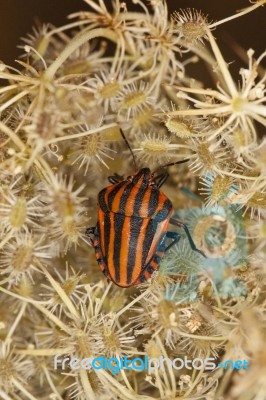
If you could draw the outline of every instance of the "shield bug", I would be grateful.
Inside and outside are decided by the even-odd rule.
[[[158,170],[167,166],[179,164],[189,160],[184,160],[168,164],[159,168],[152,173],[149,168],[142,168],[137,171],[135,157],[123,132],[120,132],[132,154],[136,171],[125,179],[117,176],[110,176],[108,179],[111,184],[98,193],[98,207],[97,226],[86,229],[86,234],[95,250],[98,265],[107,278],[120,287],[129,287],[140,284],[149,278],[158,267],[165,252],[178,242],[181,237],[177,232],[168,231],[168,225],[172,224],[184,229],[192,249],[205,256],[201,251],[197,249],[186,225],[182,222],[171,217],[174,211],[171,201],[160,189],[168,177],[167,172],[154,176]],[[172,240],[167,246],[166,239]]]

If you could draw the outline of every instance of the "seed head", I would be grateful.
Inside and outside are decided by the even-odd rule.
[[[134,351],[134,348],[132,346],[135,341],[135,337],[131,333],[131,329],[128,329],[126,325],[122,328],[118,327],[115,314],[108,314],[110,315],[103,316],[98,320],[96,328],[92,335],[95,341],[95,345],[99,353],[103,353],[110,357],[119,356],[123,356],[128,354]]]
[[[14,350],[12,344],[10,340],[4,342],[0,341],[0,390],[7,394],[13,394],[16,389],[16,381],[23,385],[23,386],[27,384],[28,378],[32,376],[34,372],[33,364],[31,360],[26,358],[23,356],[18,356],[14,354]]]
[[[51,42],[51,38],[48,34],[52,27],[48,24],[43,24],[35,27],[33,27],[32,33],[29,33],[26,37],[22,39],[24,43],[36,50],[37,53],[43,57],[47,54],[47,50]],[[36,62],[40,60],[39,56],[34,52],[32,52],[31,55],[32,56],[34,61]],[[24,48],[24,46],[20,46],[18,47]],[[28,53],[24,56],[28,57]]]
[[[203,187],[205,188],[200,190],[203,194],[207,196],[206,206],[213,206],[218,204],[223,201],[230,201],[230,195],[237,192],[237,186],[233,178],[229,176],[214,175],[207,172],[202,180]]]
[[[19,233],[9,242],[3,248],[0,261],[0,265],[2,269],[2,274],[8,274],[10,283],[14,281],[17,284],[25,274],[33,283],[33,273],[37,268],[36,260],[43,261],[53,257],[53,254],[50,249],[50,245],[45,243],[44,236],[39,236],[28,233],[23,234]]]
[[[152,106],[154,102],[154,98],[149,94],[149,85],[142,80],[138,85],[134,84],[130,84],[124,87],[121,92],[120,99],[118,99],[119,103],[119,112],[123,111],[127,111],[127,117],[129,118],[133,111],[138,111],[143,109],[143,108]]]
[[[151,339],[146,343],[144,347],[145,347],[145,352],[146,352],[148,357],[151,358],[157,358],[159,359],[162,354],[161,353],[161,349],[160,349],[155,341]]]
[[[143,138],[140,142],[140,147],[133,150],[141,160],[145,160],[145,164],[158,165],[158,161],[160,164],[164,164],[170,161],[170,159],[176,154],[172,151],[178,147],[177,145],[171,144],[171,140],[164,135],[153,133],[148,134],[144,135],[144,141]]]
[[[203,39],[207,39],[207,30],[208,24],[207,17],[203,15],[200,11],[193,9],[186,9],[179,12],[175,12],[172,17],[176,25],[176,29],[180,36],[184,40],[186,44],[193,44],[198,41],[203,42]]]
[[[169,132],[174,134],[178,137],[182,138],[188,138],[192,136],[194,132],[193,128],[193,124],[188,120],[183,119],[178,117],[173,117],[169,116],[164,123]]]
[[[211,143],[207,141],[198,139],[191,139],[189,143],[191,144],[191,148],[195,153],[191,158],[190,166],[193,172],[199,171],[202,173],[221,173],[224,164],[227,157],[227,150],[220,147],[215,147],[215,143]]]
[[[84,175],[86,175],[90,167],[95,167],[101,164],[105,167],[109,168],[105,161],[105,159],[113,160],[112,154],[113,155],[117,152],[112,149],[107,145],[108,141],[105,139],[103,134],[94,134],[90,134],[76,141],[75,148],[70,158],[74,159],[72,163],[73,164],[77,163],[80,166],[77,168],[84,168]],[[85,127],[83,130],[86,131]]]
[[[47,213],[45,216],[45,221],[49,228],[49,234],[50,236],[59,240],[63,246],[63,251],[67,251],[72,245],[77,246],[79,239],[83,237],[84,233],[84,221],[86,208],[81,204],[84,202],[85,198],[78,196],[83,189],[83,185],[74,190],[74,181],[72,175],[68,180],[60,177],[54,181],[52,186],[48,185],[45,187],[46,191],[46,207]]]

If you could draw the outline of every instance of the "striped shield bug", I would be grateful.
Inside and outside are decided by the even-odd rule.
[[[159,264],[165,252],[178,242],[182,236],[176,232],[167,231],[170,224],[183,228],[192,249],[205,256],[201,251],[197,249],[188,229],[184,223],[171,217],[174,211],[171,201],[160,189],[168,177],[167,172],[155,176],[156,171],[164,167],[189,161],[184,160],[168,164],[159,168],[152,173],[149,168],[142,168],[137,170],[135,158],[131,148],[123,132],[120,132],[132,155],[136,171],[130,176],[125,179],[112,175],[108,179],[111,184],[98,193],[98,213],[96,227],[91,227],[86,230],[86,234],[95,250],[98,265],[106,277],[117,285],[124,288],[138,285],[150,278],[153,272],[158,269]],[[166,239],[172,240],[167,246]]]

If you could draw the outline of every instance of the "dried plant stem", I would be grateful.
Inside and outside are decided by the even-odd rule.
[[[90,383],[88,377],[86,370],[82,369],[79,370],[79,374],[81,381],[82,387],[83,385],[84,392],[88,400],[96,400],[95,393],[94,393]]]
[[[121,371],[121,375],[124,381],[126,386],[128,389],[129,390],[133,392],[134,391],[127,378],[125,371],[122,368]],[[117,359],[120,359],[119,355],[118,357],[116,356]]]
[[[225,106],[221,106],[216,108],[204,109],[195,109],[179,110],[167,112],[167,115],[180,116],[191,116],[202,115],[202,116],[206,115],[210,115],[222,113],[226,113],[230,111],[231,110],[231,106],[227,105]],[[162,116],[162,114],[155,114],[155,116]]]
[[[14,85],[5,86],[0,88],[0,94],[2,94],[6,92],[11,91],[15,89],[17,89],[17,84],[12,84]]]
[[[67,354],[73,350],[73,348],[71,347],[62,348],[58,347],[60,348],[56,348],[30,349],[16,349],[14,352],[17,354],[35,356],[53,356],[59,354]]]
[[[213,306],[213,309],[218,312],[221,313],[227,317],[234,320],[234,321],[238,323],[239,322],[237,318],[230,314],[229,314],[223,310],[222,311],[222,307],[218,307],[220,308]],[[224,320],[223,322],[225,322]]]
[[[3,400],[14,400],[10,398],[12,397],[10,397],[5,393],[2,391],[0,391],[0,395],[2,399]]]
[[[110,282],[107,286],[104,293],[103,294],[100,300],[97,304],[95,310],[95,315],[98,315],[104,302],[109,291],[112,286],[112,282]]]
[[[228,72],[228,67],[224,59],[218,46],[217,45],[215,40],[210,30],[208,28],[207,32],[208,36],[213,52],[215,56],[221,72],[227,85],[227,87],[232,97],[232,98],[238,95],[238,92],[234,82],[229,71]]]
[[[117,34],[113,31],[109,29],[100,28],[90,31],[86,29],[76,36],[71,40],[66,47],[60,54],[57,58],[48,68],[44,73],[44,79],[48,81],[52,81],[57,71],[73,52],[85,43],[95,38],[99,37],[103,37],[115,42],[117,41]]]
[[[44,365],[42,368],[45,374],[47,380],[49,384],[49,385],[54,393],[57,397],[57,400],[63,400],[63,399],[57,390],[52,380],[48,370]]]
[[[223,171],[223,175],[229,176],[240,179],[246,181],[244,180],[253,181],[257,181],[262,180],[263,182],[265,181],[265,177],[262,176],[254,177],[243,175],[245,176],[231,172]]]
[[[16,144],[19,149],[23,151],[25,149],[25,145],[17,135],[15,132],[14,132],[7,126],[2,122],[0,120],[0,130],[4,132],[7,136],[9,136],[12,141]]]
[[[168,363],[166,363],[166,364],[171,381],[171,391],[173,392],[173,396],[176,392],[176,380],[173,372],[173,368],[170,367]],[[155,339],[162,353],[165,358],[168,358],[168,354],[167,354],[164,346],[159,335],[155,337]],[[165,381],[167,382],[167,385],[170,389],[170,386],[166,375],[165,377]],[[164,370],[163,372],[165,372]]]
[[[99,377],[106,385],[111,384],[112,390],[115,393],[119,396],[123,396],[122,398],[125,400],[154,400],[154,398],[147,396],[140,396],[138,395],[134,392],[129,391],[109,374],[105,371],[101,369],[101,370],[97,371],[97,373]]]
[[[14,71],[18,72],[18,75],[0,71],[0,79],[9,80],[13,81],[22,82],[28,85],[31,84],[33,85],[38,83],[38,80],[27,76],[24,76],[17,70]],[[8,87],[10,87],[9,85]],[[17,88],[17,85],[16,86]]]
[[[35,303],[39,303],[37,301],[32,299],[21,296],[4,288],[0,286],[0,291],[4,292],[5,294],[9,294],[8,295],[23,301],[27,301],[25,302],[33,304]],[[43,304],[45,303],[43,302],[39,302]]]
[[[12,380],[15,387],[21,391],[26,397],[27,399],[32,400],[38,400],[37,398],[27,391],[27,390],[17,379],[13,378]]]
[[[57,283],[44,266],[37,260],[36,261],[36,262],[39,266],[48,280],[51,284],[54,289],[62,300],[63,302],[70,312],[74,319],[79,320],[81,319],[81,317],[77,311],[75,307],[59,283]]]
[[[204,369],[201,369],[197,375],[196,379],[193,382],[187,391],[180,399],[184,399],[188,398],[188,397],[193,390],[195,386],[199,383],[204,372]],[[209,358],[210,352],[208,352],[206,358]]]
[[[155,376],[156,386],[159,391],[160,397],[161,399],[165,397],[165,390],[163,389],[161,377],[158,370],[156,369],[154,372]]]
[[[185,332],[181,331],[183,332],[179,332],[180,336],[196,339],[204,340],[209,341],[222,341],[229,340],[229,336],[207,336],[195,335],[189,334]]]
[[[15,96],[11,97],[11,99],[3,104],[4,105],[0,106],[0,112],[2,112],[13,104],[17,102],[19,100],[26,96],[29,92],[29,90],[25,90],[21,92],[20,92]]]
[[[36,98],[34,98],[32,102],[28,108],[27,109],[25,114],[19,123],[14,132],[17,133],[19,132],[26,122],[28,117],[30,116],[32,111],[33,111],[35,106]]]
[[[215,65],[216,62],[214,57],[213,57],[208,49],[202,45],[196,44],[198,45],[188,45],[185,41],[181,40],[180,43],[182,46],[183,47],[192,50],[194,54],[211,66]]]
[[[227,102],[228,100],[228,98],[221,93],[215,90],[209,89],[196,88],[184,87],[177,86],[175,89],[185,92],[203,95],[210,96],[212,96],[223,102]],[[214,107],[216,106],[214,105],[213,105]]]
[[[147,289],[134,299],[128,304],[119,311],[116,315],[117,319],[118,318],[127,310],[134,304],[147,295],[150,291],[150,289]]]
[[[92,134],[99,133],[112,128],[118,127],[119,126],[115,123],[111,123],[91,130],[80,132],[76,134],[58,137],[50,140],[48,143],[48,145],[52,144],[66,140],[75,139],[82,137],[84,137]]]
[[[67,24],[61,27],[57,27],[53,29],[49,32],[46,34],[46,38],[49,38],[55,35],[56,34],[63,32],[67,30],[72,29],[76,27],[83,26],[87,23],[88,23],[89,25],[90,21],[81,20],[83,21],[78,21]]]
[[[45,316],[57,325],[57,326],[66,332],[69,332],[69,328],[58,318],[49,311],[44,307],[40,304],[36,303],[33,303],[35,307],[45,315],[47,315]]]
[[[23,304],[22,302],[21,308],[14,322],[9,330],[8,334],[7,335],[5,340],[10,339],[12,336],[15,330],[21,319],[22,318],[27,306],[27,304],[25,301]]]
[[[208,25],[208,26],[210,29],[218,26],[219,25],[227,22],[240,17],[253,11],[259,7],[263,6],[266,2],[265,0],[258,0],[260,1],[256,1],[253,5],[242,10],[231,16],[218,21],[213,23],[213,24]]]
[[[0,286],[0,291],[1,291],[13,297],[17,298],[26,302],[32,304],[40,311],[45,315],[46,315],[48,319],[49,319],[53,322],[60,328],[66,332],[70,331],[69,330],[69,328],[58,318],[54,315],[52,313],[39,303],[38,302],[31,299],[20,296],[8,290],[1,287]]]
[[[38,156],[36,160],[34,161],[36,165],[44,175],[48,182],[52,183],[50,184],[54,184],[56,183],[56,179],[54,174],[51,168],[44,158],[42,156]]]

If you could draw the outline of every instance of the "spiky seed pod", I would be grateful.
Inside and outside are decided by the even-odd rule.
[[[188,8],[180,11],[181,12],[175,12],[172,16],[174,21],[176,25],[175,28],[177,31],[187,44],[192,44],[198,41],[203,42],[203,40],[208,38],[207,33],[207,28],[208,24],[207,17],[200,11],[193,9]]]

